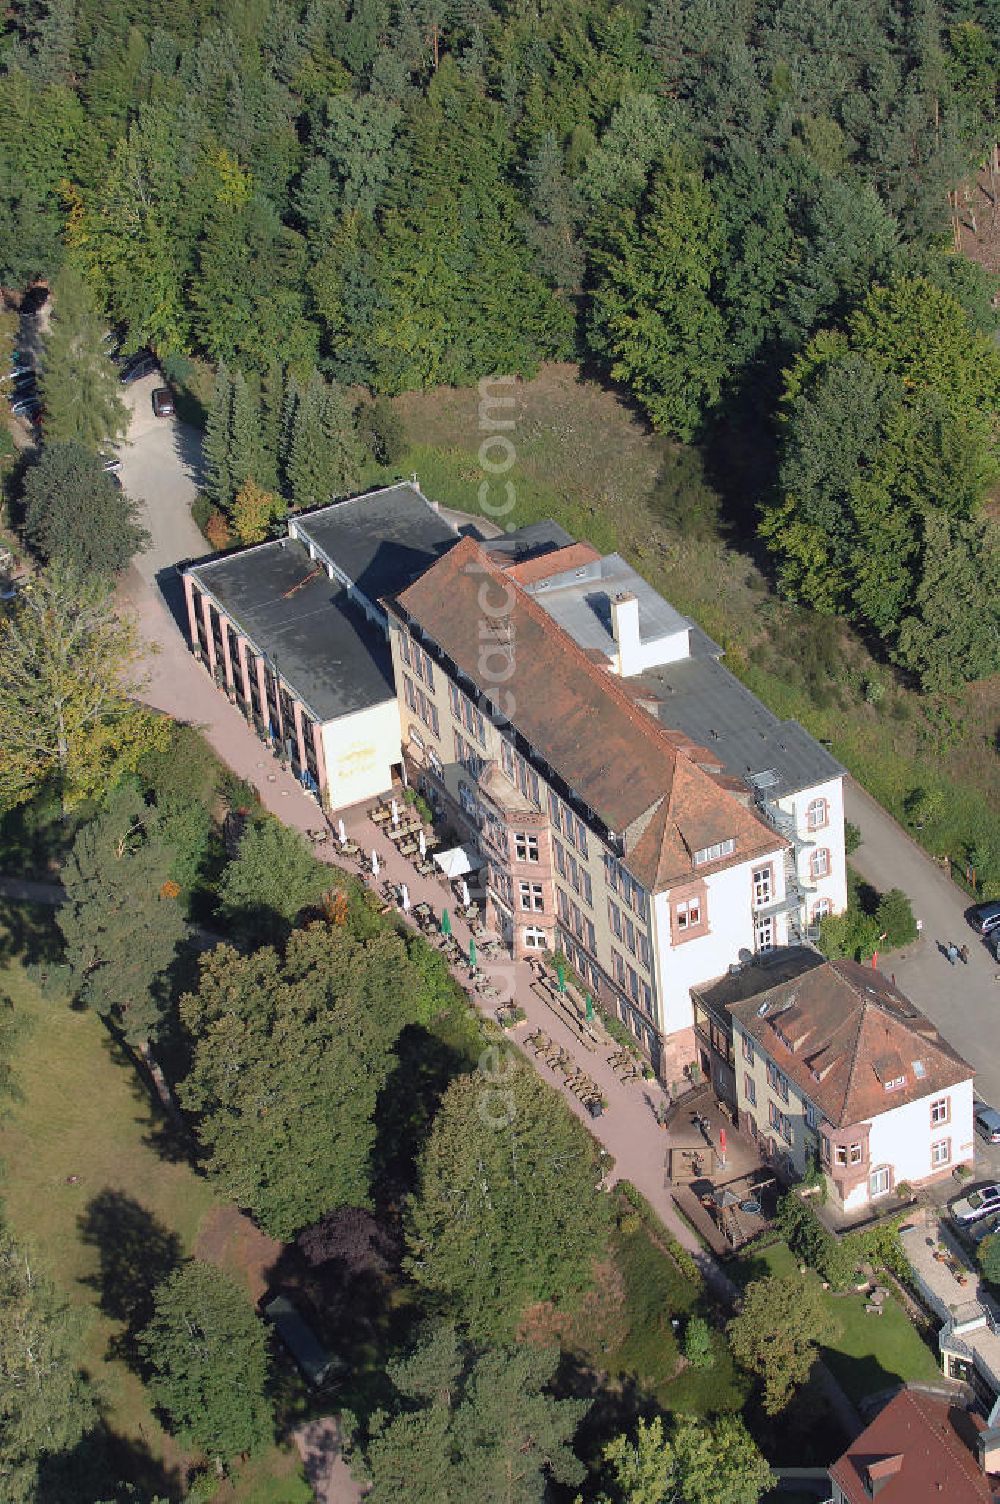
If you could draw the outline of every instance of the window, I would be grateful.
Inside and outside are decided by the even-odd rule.
[[[541,949],[545,948],[546,942],[546,934],[544,930],[536,927],[526,927],[523,932],[524,945],[528,948],[537,949]]]
[[[750,1065],[754,1065],[755,1055],[753,1042],[751,1037],[745,1033],[741,1035],[742,1045],[741,1044],[743,1059]]]
[[[772,916],[759,916],[756,920],[754,925],[755,937],[755,948],[757,953],[766,953],[774,948],[774,922]]]
[[[524,910],[542,911],[543,907],[543,892],[542,885],[528,882],[520,881],[519,888],[520,907]]]
[[[577,849],[582,856],[586,857],[588,853],[587,836],[586,829],[582,821],[576,817],[575,824]]]
[[[836,1165],[846,1166],[847,1162],[847,1147],[842,1145],[836,1145],[834,1151]]]
[[[810,856],[810,872],[813,879],[823,878],[830,873],[830,851],[826,848],[818,848]]]
[[[560,876],[567,878],[567,873],[566,854],[563,845],[557,840],[553,840],[553,850],[556,869]]]
[[[931,1144],[931,1168],[937,1168],[948,1164],[951,1158],[950,1147],[950,1139],[944,1139]]]
[[[476,798],[474,792],[466,782],[460,780],[459,787],[459,795],[460,803],[465,813],[473,817],[477,816],[478,808]]]
[[[806,1101],[805,1106],[805,1118],[808,1127],[813,1130],[817,1130],[819,1117],[816,1109],[812,1103]]]
[[[931,1125],[935,1126],[948,1123],[950,1119],[950,1098],[944,1097],[933,1101],[930,1105],[930,1117]]]
[[[412,661],[408,634],[402,630],[398,635],[400,654],[403,663],[408,667],[412,667]]]
[[[617,904],[609,899],[609,918],[611,929],[617,938],[621,940],[623,933],[623,927],[621,911]]]
[[[831,1161],[831,1145],[829,1136],[825,1134],[821,1134],[821,1156],[824,1163],[829,1164]]]
[[[421,752],[425,750],[425,744],[416,726],[410,724],[408,731],[408,738],[411,744]]]
[[[735,838],[729,838],[710,846],[696,850],[693,857],[694,866],[703,865],[733,853],[735,849]]]
[[[756,1106],[756,1086],[754,1078],[747,1072],[744,1077],[744,1090],[745,1098],[751,1106]]]
[[[814,905],[812,911],[812,915],[814,923],[819,923],[832,912],[832,906],[831,901],[827,898],[820,898]]]
[[[617,982],[623,985],[625,977],[625,964],[622,956],[616,951],[612,949],[612,968],[614,977]]]
[[[459,733],[455,731],[454,736],[455,753],[457,761],[469,771],[473,778],[478,779],[481,773],[483,765],[483,760],[472,747]]]
[[[508,906],[512,906],[512,886],[510,878],[503,870],[491,865],[489,869],[489,881],[494,890]]]
[[[773,882],[773,874],[770,864],[752,870],[753,905],[759,907],[770,902],[772,898]]]
[[[634,956],[636,951],[635,928],[631,919],[627,915],[624,919],[624,937],[625,943],[630,953]]]
[[[449,699],[452,711],[456,719],[461,719],[461,712],[462,696],[458,687],[453,681],[449,681],[448,687],[449,695]]]
[[[891,1188],[891,1171],[889,1167],[879,1167],[869,1175],[869,1194],[871,1198],[875,1198],[887,1194]]]
[[[676,929],[681,932],[698,927],[701,923],[701,900],[699,896],[678,902],[675,906],[674,913]]]
[[[506,776],[513,782],[515,778],[514,767],[514,754],[513,749],[507,740],[501,739],[501,766]]]
[[[651,989],[645,981],[640,978],[640,999],[642,1006],[648,1015],[652,1015],[652,996]]]
[[[773,1101],[769,1100],[768,1105],[768,1118],[769,1126],[776,1129],[780,1127],[781,1119],[781,1113]]]
[[[812,800],[807,807],[806,816],[807,829],[813,831],[823,828],[829,823],[829,810],[828,801],[821,797]]]
[[[854,1165],[861,1163],[863,1156],[863,1151],[862,1144],[856,1142],[849,1145],[849,1164]]]
[[[640,961],[647,970],[651,969],[651,953],[648,939],[646,935],[640,932],[637,937],[638,939],[638,949]]]
[[[537,863],[539,859],[539,845],[537,837],[523,832],[518,832],[515,836],[515,853],[517,861]]]
[[[772,1061],[768,1061],[766,1070],[768,1083],[771,1089],[787,1104],[788,1098],[788,1083],[786,1078],[777,1068]]]
[[[403,678],[405,703],[412,712],[416,713],[417,708],[414,685],[408,676],[404,675]]]
[[[440,757],[434,748],[429,748],[427,753],[429,765],[436,776],[439,778],[443,778],[443,766]]]

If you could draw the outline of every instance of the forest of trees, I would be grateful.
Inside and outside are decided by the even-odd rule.
[[[343,388],[387,394],[504,371],[529,374],[546,358],[577,358],[621,384],[665,435],[725,442],[726,424],[750,425],[763,452],[779,447],[770,494],[741,498],[746,533],[762,503],[764,535],[786,594],[853,620],[925,686],[938,689],[991,668],[997,635],[996,542],[982,523],[982,500],[998,476],[989,419],[1000,385],[989,276],[952,251],[958,184],[989,158],[997,127],[998,0],[875,0],[867,5],[807,0],[555,0],[543,6],[519,0],[189,0],[155,16],[133,0],[25,0],[11,6],[0,48],[0,283],[17,289],[70,263],[132,349],[148,343],[165,362],[195,353],[222,367],[208,438],[210,498],[240,538],[258,538],[281,512],[356,483],[361,450]],[[908,348],[931,320],[935,350]]]

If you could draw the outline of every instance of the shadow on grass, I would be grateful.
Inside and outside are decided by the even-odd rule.
[[[54,911],[51,906],[0,898],[0,967],[18,961],[29,967],[37,967],[43,972],[60,965],[63,952],[63,940],[55,921]],[[35,979],[43,985],[49,978],[40,976]]]
[[[183,1253],[179,1238],[136,1200],[122,1191],[107,1189],[92,1198],[77,1221],[82,1242],[98,1251],[99,1270],[81,1282],[98,1292],[101,1311],[124,1326],[124,1330],[112,1339],[107,1357],[125,1362],[134,1371],[143,1376],[145,1369],[135,1338],[153,1315],[153,1291],[182,1261]]]
[[[102,1425],[85,1436],[70,1451],[45,1458],[39,1469],[34,1504],[132,1504],[156,1498],[173,1501],[183,1501],[186,1491],[180,1473],[155,1457],[143,1442],[121,1436]]]

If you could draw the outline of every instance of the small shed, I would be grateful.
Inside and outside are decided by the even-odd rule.
[[[264,1314],[275,1327],[280,1337],[309,1383],[314,1386],[322,1384],[333,1364],[333,1359],[320,1342],[314,1331],[287,1297],[278,1295],[264,1307]]]

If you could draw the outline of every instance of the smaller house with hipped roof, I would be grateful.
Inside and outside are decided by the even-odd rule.
[[[843,959],[825,963],[818,955],[799,974],[778,979],[760,967],[697,990],[701,1006],[715,1019],[726,1012],[731,1020],[731,1068],[741,1128],[762,1143],[768,1160],[785,1163],[789,1176],[801,1176],[813,1160],[825,1171],[832,1206],[843,1214],[856,1215],[893,1193],[903,1182],[918,1187],[973,1161],[973,1070],[893,982],[874,969]]]
[[[1000,1433],[975,1413],[965,1409],[955,1399],[908,1388],[897,1393],[829,1469],[833,1504],[867,1504],[876,1499],[882,1504],[995,1504],[1000,1497]]]

